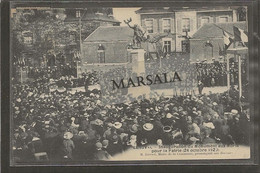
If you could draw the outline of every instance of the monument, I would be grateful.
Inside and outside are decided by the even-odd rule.
[[[131,17],[129,20],[124,20],[124,21],[130,28],[134,30],[133,41],[133,45],[131,50],[130,51],[130,56],[132,60],[132,72],[136,74],[133,75],[140,76],[144,76],[146,75],[145,66],[145,58],[144,60],[145,53],[146,51],[141,47],[141,43],[147,41],[147,37],[145,37],[145,33],[146,33],[141,27],[136,24],[135,23],[132,27],[130,24],[131,20],[132,21]],[[142,87],[132,88],[128,88],[128,94],[130,94],[134,97],[137,97],[141,95],[145,95],[145,97],[148,97],[150,94],[150,86],[140,86]]]

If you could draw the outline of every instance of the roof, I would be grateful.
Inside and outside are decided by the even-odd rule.
[[[98,41],[102,42],[117,41],[128,41],[132,39],[133,37],[133,29],[132,29],[127,26],[100,26],[85,39],[84,42],[94,42]]]
[[[226,23],[209,23],[205,24],[201,27],[193,34],[192,39],[209,38],[222,38],[223,36],[223,30],[225,31],[232,36],[234,35],[233,30],[233,26],[235,26],[243,30],[247,31],[247,27],[246,22],[230,22]]]
[[[101,15],[103,14],[87,14],[82,17],[82,21],[94,21],[92,20],[100,21],[104,21],[116,23],[121,23],[121,22],[115,19],[112,15],[110,16],[109,16],[105,14]],[[74,16],[67,16],[67,19],[66,17],[65,22],[72,22],[80,20]]]
[[[180,11],[204,11],[211,10],[209,11],[219,10],[224,11],[229,10],[233,10],[228,7],[220,7],[216,6],[212,7],[190,7],[177,6],[173,7],[159,7],[155,8],[149,7],[144,7],[134,12],[141,14],[142,13],[170,13]]]

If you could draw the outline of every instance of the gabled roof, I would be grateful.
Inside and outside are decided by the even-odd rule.
[[[222,38],[223,36],[223,30],[225,31],[232,36],[234,35],[233,28],[233,26],[235,26],[243,30],[247,31],[247,27],[246,22],[231,22],[233,23],[227,22],[229,23],[209,23],[205,24],[201,27],[193,34],[192,39],[210,38]]]
[[[87,37],[84,41],[85,42],[98,42],[96,41],[102,42],[119,41],[128,41],[132,40],[133,36],[133,29],[132,29],[127,26],[101,26],[98,28]]]

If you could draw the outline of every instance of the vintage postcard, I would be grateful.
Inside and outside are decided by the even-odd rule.
[[[252,129],[249,92],[248,10],[247,6],[147,7],[124,8],[102,7],[62,7],[58,5],[28,6],[11,3],[10,12],[11,82],[10,147],[11,153],[10,160],[11,166],[26,165],[44,165],[55,164],[64,165],[100,163],[107,164],[117,161],[131,163],[131,161],[178,160],[210,160],[251,159],[250,146],[255,141],[249,136]]]

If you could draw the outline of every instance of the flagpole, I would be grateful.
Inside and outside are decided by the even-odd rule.
[[[21,85],[23,82],[23,73],[22,75],[23,71],[21,66],[20,68],[20,73],[21,73],[20,77]]]
[[[238,67],[239,71],[238,69],[239,73],[239,82],[238,80],[239,84],[239,104],[241,108],[241,104],[242,90],[242,78],[241,69],[242,71],[241,66],[241,55],[238,55]]]
[[[228,91],[230,88],[230,71],[229,67],[230,69],[229,64],[229,58],[225,53],[224,57],[225,55],[227,62],[227,83]]]

